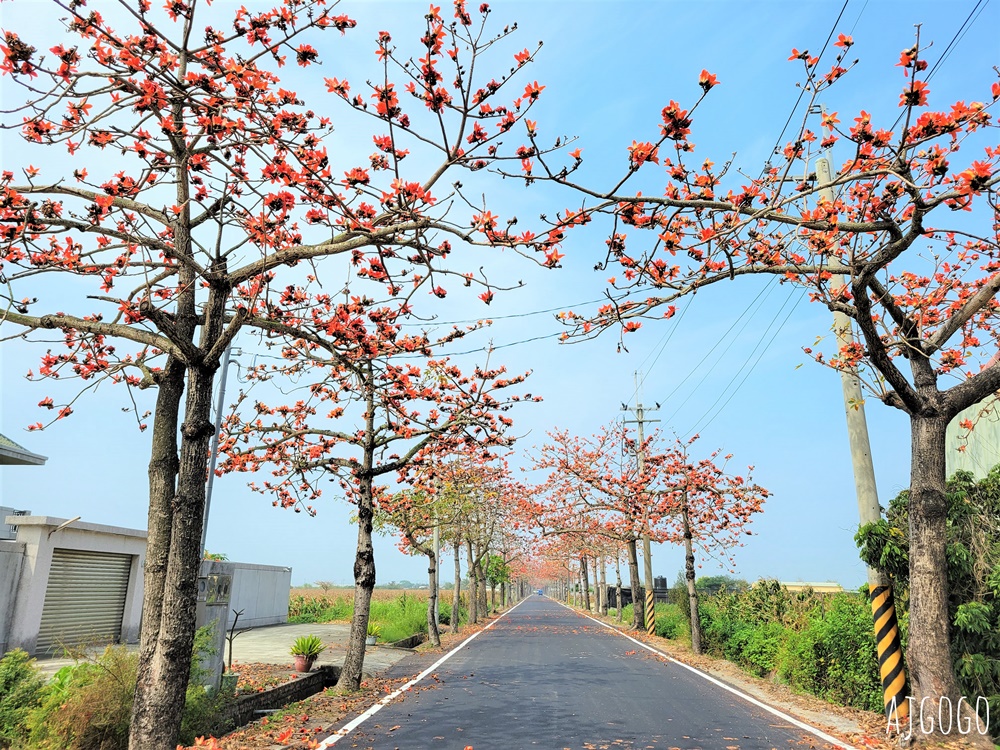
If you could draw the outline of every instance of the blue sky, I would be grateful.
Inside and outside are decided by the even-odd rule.
[[[546,400],[514,412],[520,455],[556,427],[588,435],[621,415],[621,405],[635,403],[633,372],[643,371],[642,401],[659,404],[660,428],[683,436],[700,431],[699,449],[734,453],[733,467],[755,464],[755,478],[773,493],[736,558],[739,576],[791,580],[834,580],[853,588],[865,579],[853,542],[857,514],[838,375],[812,362],[801,350],[830,333],[830,316],[791,287],[750,279],[701,293],[679,306],[679,316],[626,337],[628,352],[617,353],[617,333],[569,346],[556,343],[559,327],[548,310],[592,310],[609,273],[594,273],[605,235],[595,226],[567,241],[562,270],[541,270],[514,256],[471,251],[496,276],[526,283],[522,289],[497,295],[491,307],[457,294],[432,309],[444,321],[493,316],[491,331],[461,349],[481,347],[489,337],[498,348],[494,358],[514,371],[533,369],[529,389]],[[597,187],[609,185],[625,168],[629,143],[655,138],[660,111],[672,98],[687,106],[698,97],[697,75],[705,67],[721,81],[696,115],[692,137],[701,156],[757,175],[797,101],[800,66],[786,60],[794,46],[818,54],[832,28],[856,39],[848,59],[861,60],[824,102],[846,125],[864,108],[881,128],[893,125],[903,84],[898,53],[912,45],[918,23],[932,63],[938,61],[974,7],[982,13],[951,49],[930,82],[932,106],[986,98],[993,75],[1000,6],[986,2],[808,2],[492,2],[494,24],[518,22],[519,31],[495,58],[500,74],[512,64],[512,54],[543,39],[542,53],[523,76],[547,86],[534,113],[543,140],[576,135],[585,159],[578,180]],[[39,434],[22,430],[40,418],[35,403],[58,389],[23,379],[45,349],[14,340],[0,344],[3,390],[0,430],[29,449],[50,457],[46,467],[4,467],[0,503],[42,514],[140,528],[145,526],[148,435],[137,433],[122,393],[106,386],[79,403],[74,416]],[[331,495],[314,518],[275,509],[245,488],[244,477],[228,476],[216,480],[207,546],[235,560],[291,566],[295,584],[322,579],[350,583],[356,530],[348,521],[349,508]],[[341,8],[360,22],[344,39],[330,34],[322,68],[286,70],[289,83],[321,114],[327,106],[338,128],[330,146],[341,149],[344,170],[355,163],[350,150],[370,137],[366,124],[350,118],[324,94],[323,76],[347,77],[354,85],[380,74],[374,60],[374,35],[383,28],[413,50],[425,3],[345,2]],[[867,411],[880,496],[884,504],[908,483],[909,437],[905,416],[871,400]],[[543,187],[479,176],[461,176],[472,193],[485,190],[490,208],[528,228],[536,215],[576,204],[580,199]],[[378,581],[425,579],[426,563],[396,552],[394,539],[377,542]],[[2,27],[22,32],[44,4],[22,0],[0,6]],[[684,562],[679,548],[663,547],[654,551],[654,572],[672,580]],[[20,140],[5,131],[2,136],[4,169],[20,164]],[[654,167],[633,188],[657,192],[662,183]],[[426,163],[417,152],[411,162],[415,178]],[[51,170],[57,162],[32,155],[35,164]],[[804,115],[800,106],[791,119],[793,128]],[[216,12],[235,6],[217,1]],[[719,570],[707,561],[702,574]],[[822,62],[833,63],[832,45]],[[240,387],[233,370],[229,388]]]

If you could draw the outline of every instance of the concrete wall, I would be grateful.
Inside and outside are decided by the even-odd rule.
[[[243,563],[229,563],[233,569],[233,579],[230,606],[230,610],[243,611],[237,623],[237,630],[246,627],[256,627],[287,622],[289,600],[290,594],[291,568]]]
[[[42,516],[17,516],[17,541],[0,541],[0,653],[19,647],[33,654],[39,629],[53,552],[57,548],[95,551],[131,555],[132,565],[122,625],[122,641],[131,643],[138,642],[143,594],[143,569],[146,547],[146,531],[83,522],[76,520],[62,528],[65,519]],[[212,607],[214,613],[199,612],[210,620],[221,613],[220,621],[223,625],[232,618],[232,610],[244,610],[236,627],[256,627],[286,622],[290,592],[291,568],[243,563],[211,563],[205,561],[201,575],[224,573],[232,575],[229,603]],[[0,523],[14,522],[13,517],[9,520],[0,517]]]
[[[977,479],[985,478],[991,469],[1000,462],[1000,401],[996,397],[992,397],[959,413],[948,426],[946,437],[946,470],[949,477],[958,470],[970,471]],[[975,428],[970,432],[959,425],[966,420],[973,422]]]
[[[76,521],[60,529],[67,519],[43,516],[20,516],[6,522],[18,524],[17,544],[23,545],[24,551],[7,640],[6,649],[21,648],[33,655],[39,630],[53,552],[57,548],[105,552],[130,555],[132,563],[122,625],[122,641],[138,642],[142,601],[142,573],[145,555],[146,535],[144,531]]]
[[[15,598],[25,552],[25,546],[15,541],[0,541],[0,655],[8,650],[8,636],[13,620]]]

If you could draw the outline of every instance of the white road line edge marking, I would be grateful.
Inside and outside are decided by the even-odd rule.
[[[384,697],[380,701],[346,724],[324,740],[317,746],[317,750],[324,750],[338,742],[396,698],[426,677],[477,637],[483,633],[527,600],[526,598],[503,613],[496,619],[469,637],[452,650],[448,652],[432,665],[392,693]]]
[[[804,730],[809,732],[843,750],[856,750],[858,749],[828,734],[817,728],[805,723],[727,684],[696,668],[682,662],[662,652],[655,648],[632,637],[610,625],[580,612],[560,602],[556,602],[568,609],[609,629],[647,650],[657,654],[665,659],[686,669],[720,687]]]

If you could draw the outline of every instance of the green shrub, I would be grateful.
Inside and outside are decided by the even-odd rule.
[[[51,681],[40,690],[40,700],[29,710],[26,722],[27,747],[40,750],[123,750],[127,747],[128,733],[137,673],[138,655],[122,646],[108,646],[101,655],[60,669]],[[220,735],[230,729],[225,708],[231,696],[210,692],[203,684],[208,673],[201,665],[202,660],[213,653],[213,624],[197,629],[181,728],[181,742],[189,746],[197,736]]]
[[[353,613],[353,603],[351,599],[343,596],[332,599],[324,596],[306,599],[303,595],[290,598],[288,623],[315,623],[350,620]]]
[[[450,605],[439,609],[439,624],[451,626],[451,618],[452,610]],[[468,622],[468,613],[464,604],[460,604],[459,611],[459,625],[464,624]]]
[[[33,659],[22,649],[14,649],[3,656],[0,660],[0,746],[5,747],[27,737],[29,731],[27,723],[29,713],[40,704],[45,681],[38,671]]]
[[[29,714],[30,747],[40,750],[114,750],[127,747],[127,743],[133,695],[135,687],[138,657],[123,646],[108,646],[100,656],[60,669],[45,689],[41,704]]]
[[[777,589],[766,581],[741,594],[724,593],[703,599],[700,608],[703,648],[708,653],[726,658],[758,676],[775,676],[793,687],[835,702],[868,710],[882,711],[881,693],[870,610],[865,597],[847,593],[832,596],[794,595]]]
[[[863,598],[853,595],[839,594],[830,599],[824,617],[817,629],[823,634],[822,647],[825,671],[822,697],[844,704],[875,711],[883,711],[883,704],[872,618],[869,605]]]
[[[674,603],[656,603],[655,608],[655,634],[663,638],[672,639],[676,638],[688,629],[688,625],[682,609]]]
[[[776,657],[776,668],[779,679],[796,689],[816,695],[822,695],[822,683],[825,672],[823,668],[824,664],[822,635],[815,626],[802,631],[789,631],[779,647]]]

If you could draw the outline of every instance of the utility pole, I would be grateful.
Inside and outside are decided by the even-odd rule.
[[[651,555],[651,545],[649,525],[649,510],[647,505],[644,509],[643,547],[645,600],[644,617],[644,623],[648,635],[653,635],[655,631],[655,601]],[[644,415],[646,410],[641,403],[639,374],[637,370],[634,374],[635,382],[636,404],[634,411],[636,420],[626,420],[627,423],[636,423],[638,434],[637,459],[638,472],[641,477],[644,473],[645,464],[644,433],[644,426],[646,422],[657,422],[661,420],[646,419]],[[633,603],[637,604],[635,594],[638,592],[633,592]],[[655,411],[659,408],[658,404],[648,411]],[[624,404],[623,410],[629,411]]]
[[[233,348],[231,344],[224,351],[221,366],[221,371],[219,389],[216,406],[214,433],[211,443],[211,448],[206,490],[206,494],[201,542],[201,556],[205,555],[210,506],[218,454],[219,436],[223,411],[228,369]],[[237,355],[242,353],[238,348]]]
[[[909,702],[901,645],[890,580],[884,572],[868,566],[867,573],[886,714],[890,721],[909,723]],[[840,370],[860,522],[863,526],[881,520],[881,508],[879,504],[862,391],[856,368]],[[829,160],[822,157],[816,160],[816,178],[821,198],[833,205],[836,198],[832,185],[834,177]],[[834,315],[834,328],[839,349],[855,343],[850,316],[838,311]],[[847,285],[843,274],[833,274],[830,284],[831,297],[835,297]]]

